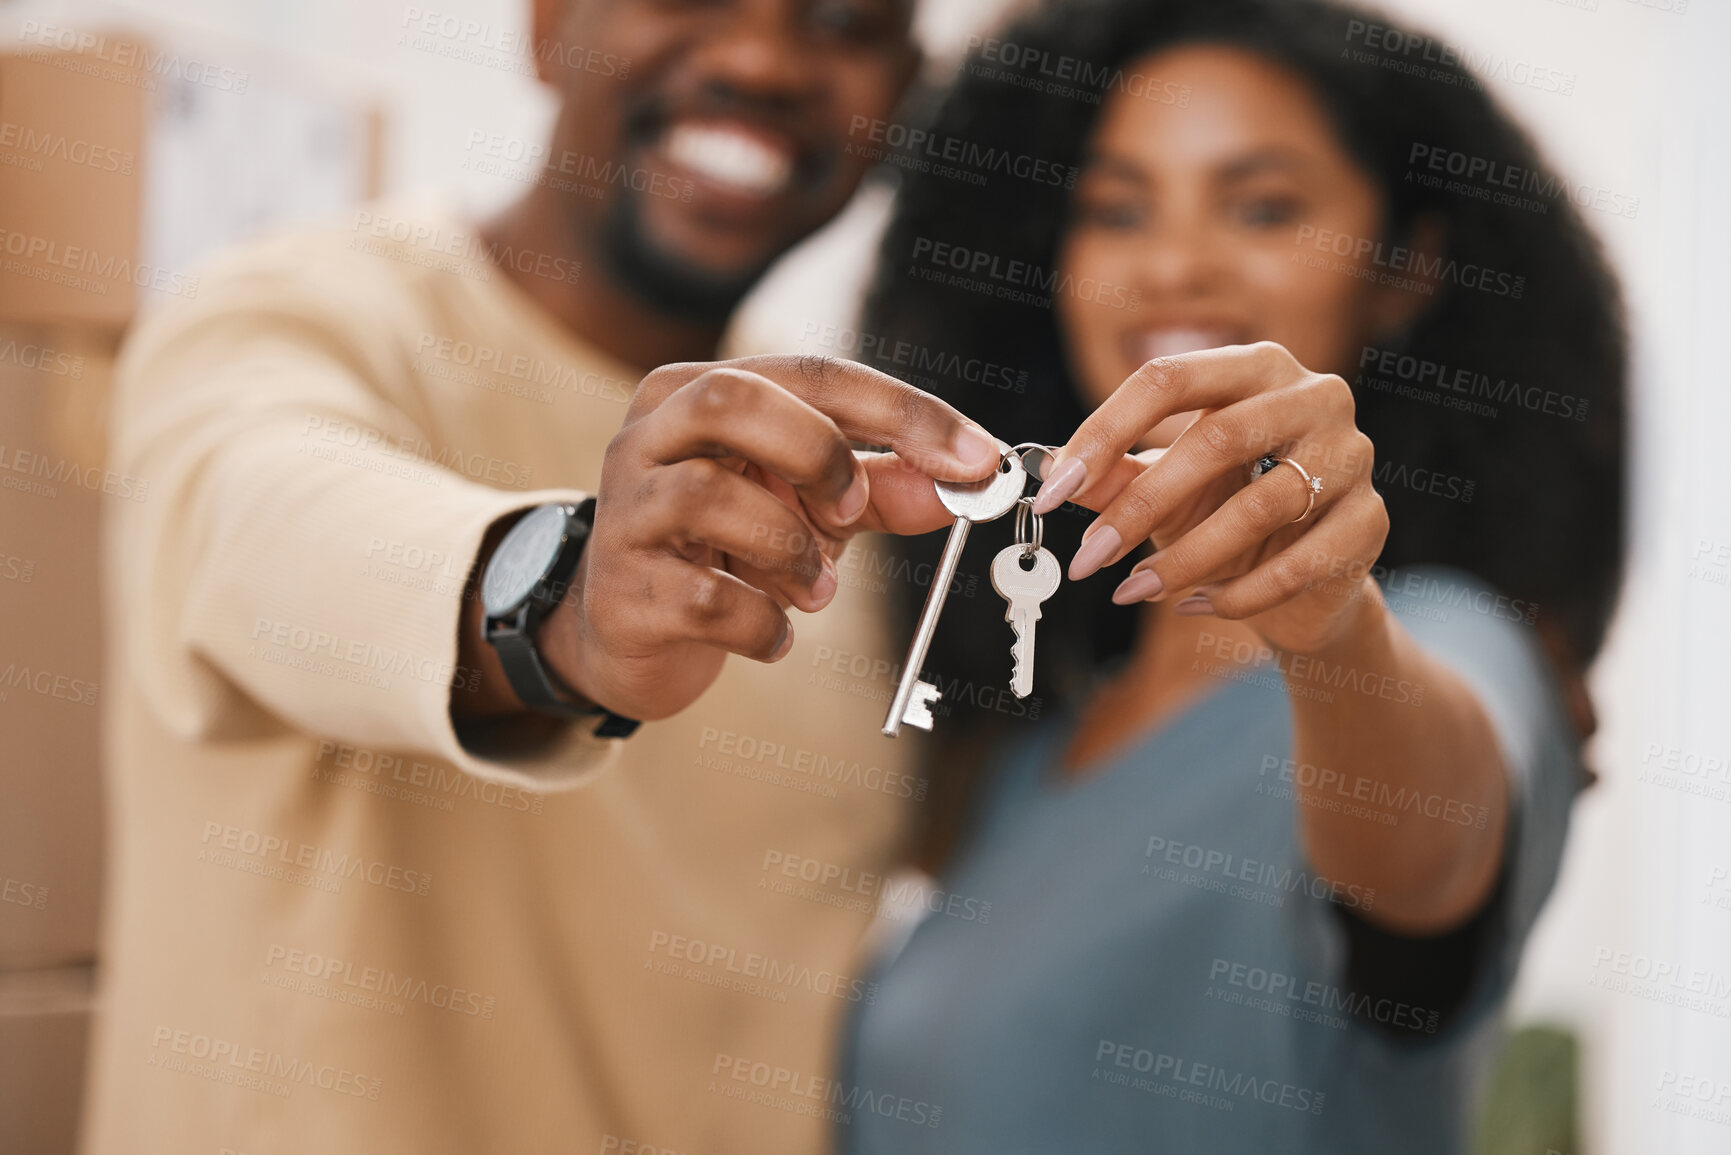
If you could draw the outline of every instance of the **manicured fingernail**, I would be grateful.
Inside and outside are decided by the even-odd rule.
[[[1174,607],[1175,613],[1181,616],[1204,616],[1214,613],[1214,607],[1212,602],[1208,597],[1201,595],[1193,595],[1180,600]]]
[[[862,475],[856,479],[838,502],[836,511],[841,524],[848,525],[857,520],[866,507],[869,496],[868,484]]]
[[[837,572],[834,562],[826,555],[821,555],[820,574],[814,579],[811,589],[811,597],[819,606],[826,605],[836,592],[839,584]]]
[[[1163,589],[1163,583],[1157,574],[1151,569],[1133,571],[1112,594],[1112,602],[1121,605],[1127,605],[1147,600],[1158,595]]]
[[[1034,513],[1043,515],[1055,509],[1080,488],[1085,478],[1085,466],[1079,458],[1072,457],[1059,464],[1048,476],[1037,492],[1032,508]]]
[[[774,652],[766,659],[770,664],[785,658],[792,648],[794,640],[794,631],[791,621],[788,621],[782,640]]]
[[[1073,558],[1069,570],[1070,580],[1079,581],[1091,575],[1117,554],[1121,546],[1121,537],[1114,527],[1096,522],[1096,527],[1085,538]]]
[[[956,435],[954,442],[954,451],[958,459],[967,467],[971,469],[997,464],[1001,457],[998,443],[978,425],[965,424]]]

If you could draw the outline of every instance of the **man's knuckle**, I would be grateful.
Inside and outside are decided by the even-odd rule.
[[[686,608],[688,618],[696,625],[706,628],[724,621],[729,613],[728,583],[720,573],[712,569],[704,568],[693,576],[690,583]]]
[[[662,487],[662,501],[672,503],[682,509],[694,509],[699,507],[705,498],[711,499],[726,491],[719,488],[726,480],[719,475],[729,472],[714,459],[709,457],[688,457],[675,462],[659,471],[666,474],[669,483]]]
[[[628,456],[631,452],[633,443],[640,434],[640,422],[633,421],[625,424],[612,435],[608,440],[603,453],[604,470],[617,461]]]
[[[637,506],[647,508],[655,504],[659,495],[665,491],[658,474],[654,472],[646,472],[631,492],[631,503]]]
[[[750,389],[745,378],[731,369],[715,369],[701,375],[687,386],[692,413],[699,421],[706,422],[735,417],[749,404]]]
[[[642,378],[639,384],[639,391],[657,394],[671,391],[691,376],[694,366],[689,363],[672,363],[654,368]]]
[[[904,430],[911,430],[934,419],[936,415],[929,396],[912,386],[900,383],[889,386],[894,417],[897,427]]]
[[[795,363],[796,370],[808,386],[817,389],[827,388],[837,374],[839,364],[836,359],[827,355],[806,353],[798,356]]]

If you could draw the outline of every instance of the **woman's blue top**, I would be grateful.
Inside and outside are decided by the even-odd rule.
[[[1512,806],[1502,888],[1472,960],[1472,986],[1463,1006],[1441,1022],[1434,1008],[1368,996],[1348,980],[1346,923],[1333,905],[1374,912],[1376,896],[1313,873],[1299,844],[1294,780],[1323,789],[1325,804],[1379,823],[1478,822],[1479,810],[1447,794],[1403,794],[1382,780],[1293,765],[1289,702],[1272,668],[1222,685],[1081,778],[1063,779],[1057,764],[1076,723],[1074,714],[1054,716],[999,750],[1004,763],[980,803],[968,841],[939,882],[944,893],[895,955],[878,964],[876,997],[856,1014],[841,1067],[847,1103],[837,1145],[853,1155],[1141,1152],[1256,1155],[1464,1151],[1521,947],[1556,875],[1572,798],[1582,779],[1575,742],[1551,673],[1520,608],[1460,571],[1429,569],[1397,574],[1388,601],[1420,644],[1473,686],[1495,727],[1510,777]],[[1376,672],[1315,669],[1292,682],[1310,692],[1401,694],[1400,687],[1367,684]]]

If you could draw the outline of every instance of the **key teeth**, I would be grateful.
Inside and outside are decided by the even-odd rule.
[[[1031,691],[1031,675],[1023,673],[1028,660],[1029,640],[1026,628],[1028,621],[1021,615],[1012,613],[1011,622],[1016,637],[1011,652],[1013,663],[1011,682],[1011,690],[1018,699],[1027,697]]]
[[[933,730],[934,720],[930,707],[941,699],[941,691],[933,685],[920,681],[915,684],[914,689],[902,718],[903,723],[928,731]]]

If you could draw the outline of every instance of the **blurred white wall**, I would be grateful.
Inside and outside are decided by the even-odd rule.
[[[1731,685],[1720,650],[1731,635],[1731,488],[1717,473],[1715,444],[1731,426],[1726,371],[1712,347],[1728,302],[1723,269],[1731,251],[1723,210],[1731,164],[1724,122],[1731,91],[1718,51],[1731,41],[1731,9],[1724,4],[1665,0],[1395,0],[1387,6],[1456,40],[1578,77],[1569,96],[1504,85],[1497,90],[1567,176],[1641,200],[1635,218],[1584,213],[1605,242],[1627,290],[1635,355],[1635,466],[1628,581],[1618,621],[1592,681],[1602,723],[1593,758],[1604,779],[1578,803],[1561,881],[1528,952],[1514,1005],[1515,1016],[1568,1023],[1584,1036],[1583,1104],[1590,1151],[1619,1153],[1729,1151],[1731,1126],[1691,1114],[1706,1108],[1731,1121],[1731,891],[1724,882],[1731,859]]]
[[[1462,44],[1575,76],[1570,94],[1492,83],[1569,178],[1641,200],[1634,218],[1587,212],[1626,281],[1637,349],[1637,473],[1630,577],[1623,613],[1593,681],[1603,726],[1594,753],[1604,781],[1580,801],[1562,882],[1529,953],[1516,1000],[1516,1018],[1562,1021],[1582,1033],[1588,1058],[1583,1103],[1593,1153],[1731,1151],[1731,1126],[1686,1116],[1681,1076],[1727,1089],[1719,1109],[1731,1106],[1731,789],[1731,682],[1718,651],[1731,636],[1731,513],[1721,437],[1731,426],[1731,393],[1717,337],[1731,306],[1725,272],[1731,249],[1724,209],[1731,180],[1731,152],[1723,122],[1731,97],[1722,51],[1731,41],[1731,12],[1722,0],[1389,0],[1388,9]],[[404,42],[413,10],[441,11],[497,27],[521,26],[528,0],[293,0],[140,0],[128,5],[17,0],[0,17],[9,38],[26,19],[80,26],[130,27],[204,46],[208,54],[260,73],[315,77],[334,91],[383,103],[387,118],[386,190],[446,189],[477,210],[505,203],[520,187],[464,167],[472,130],[537,139],[548,129],[552,102],[503,52],[460,61]],[[737,322],[736,348],[798,348],[815,325],[849,320],[885,202],[864,202],[779,267]],[[926,0],[921,25],[940,58],[1011,0]],[[1594,984],[1642,958],[1677,971],[1646,998]],[[1676,1005],[1704,992],[1708,1010]],[[1722,791],[1716,798],[1686,791],[1704,784]],[[1716,778],[1700,768],[1719,757]]]

